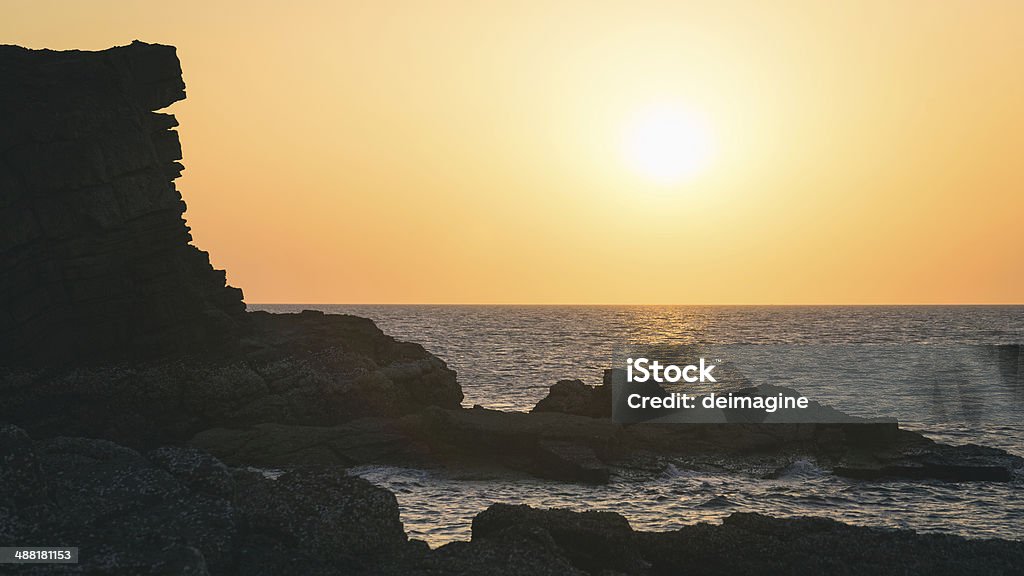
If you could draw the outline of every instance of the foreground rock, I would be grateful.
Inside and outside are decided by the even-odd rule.
[[[1013,574],[1024,562],[1024,543],[995,540],[972,540],[948,535],[918,534],[912,531],[850,526],[836,521],[820,518],[781,519],[750,513],[733,513],[720,525],[699,524],[672,532],[656,533],[637,533],[638,545],[644,558],[651,562],[650,574],[677,574],[682,572],[705,575],[764,574],[978,574]]]
[[[614,513],[535,509],[524,505],[495,504],[474,518],[471,542],[455,542],[434,550],[405,536],[394,496],[336,467],[297,468],[274,479],[253,471],[231,468],[203,452],[184,448],[163,448],[141,453],[107,441],[62,437],[33,442],[20,428],[0,425],[0,540],[15,545],[79,546],[81,564],[21,566],[23,574],[76,573],[190,575],[218,574],[281,575],[401,574],[414,575],[473,574],[505,575],[664,574],[832,573],[841,574],[1013,574],[1024,564],[1024,543],[919,534],[909,531],[855,527],[817,518],[778,519],[752,514],[733,514],[720,525],[701,524],[663,533],[634,532],[624,517]]]
[[[0,426],[0,518],[0,541],[13,545],[79,546],[81,564],[61,567],[63,573],[177,574],[326,574],[371,573],[383,557],[422,551],[425,547],[406,540],[394,495],[335,468],[295,470],[272,481],[258,473],[229,468],[216,459],[194,449],[164,448],[143,454],[107,441],[63,437],[33,442],[20,428]],[[38,565],[20,573],[51,573],[54,566]]]
[[[831,574],[928,575],[1016,574],[1024,564],[1024,543],[995,540],[970,540],[954,536],[917,534],[911,531],[856,527],[821,518],[778,519],[750,513],[734,513],[720,525],[699,524],[670,532],[652,533],[634,532],[620,514],[534,509],[528,506],[496,504],[475,517],[471,542],[448,544],[407,569],[412,573],[496,574],[619,574],[642,575]]]

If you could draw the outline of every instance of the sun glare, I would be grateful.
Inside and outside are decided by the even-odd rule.
[[[623,152],[630,167],[640,175],[656,183],[665,185],[678,183],[694,176],[707,166],[713,154],[713,140],[708,126],[701,117],[680,107],[668,106],[653,106],[640,111],[631,118],[626,126],[623,141]]]

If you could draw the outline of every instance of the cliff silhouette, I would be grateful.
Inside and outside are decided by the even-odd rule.
[[[0,95],[0,223],[0,302],[0,363],[55,363],[137,358],[224,348],[237,336],[245,309],[241,290],[226,285],[224,271],[212,268],[208,254],[195,247],[183,216],[186,206],[174,184],[183,169],[175,116],[158,111],[186,97],[181,69],[174,47],[139,43],[98,52],[31,50],[15,46],[0,46],[0,73],[4,80]]]
[[[108,438],[138,447],[182,440],[213,425],[278,422],[329,426],[367,415],[396,416],[429,405],[457,408],[463,396],[451,369],[417,344],[396,341],[365,318],[317,313],[275,315],[246,311],[241,290],[227,285],[224,271],[213,269],[208,254],[195,247],[183,216],[186,206],[173,181],[183,172],[175,116],[158,111],[185,97],[185,85],[175,47],[138,42],[97,52],[35,50],[0,45],[0,196],[0,392],[0,419],[23,425],[35,435],[69,434]]]

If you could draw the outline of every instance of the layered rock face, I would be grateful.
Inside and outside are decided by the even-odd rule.
[[[0,47],[0,225],[0,364],[37,364],[78,363],[220,348],[231,342],[245,313],[241,290],[226,286],[225,273],[212,267],[207,254],[189,243],[192,239],[182,215],[186,207],[172,181],[182,173],[181,152],[174,115],[154,112],[186,97],[181,71],[174,47],[139,43],[98,52],[31,50],[15,46]]]
[[[173,47],[139,43],[97,52],[33,50],[0,45],[0,290],[0,420],[20,424],[34,434],[103,437],[140,449],[183,440],[211,426],[244,426],[260,423],[331,425],[366,416],[397,416],[430,405],[457,408],[463,397],[453,371],[419,345],[395,341],[366,319],[343,315],[246,313],[241,291],[226,285],[225,272],[212,268],[208,255],[195,247],[182,215],[186,207],[173,182],[183,170],[175,117],[157,111],[185,97],[180,65]]]

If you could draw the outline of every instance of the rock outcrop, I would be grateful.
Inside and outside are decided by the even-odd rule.
[[[366,416],[396,416],[428,406],[458,407],[463,397],[452,370],[417,344],[399,342],[383,334],[370,320],[343,315],[246,313],[241,291],[226,285],[224,272],[212,268],[208,255],[194,246],[182,215],[186,207],[173,182],[183,170],[175,118],[158,111],[185,97],[181,68],[173,47],[139,43],[97,52],[34,50],[0,45],[0,125],[0,288],[0,420],[20,424],[35,435],[79,435],[108,438],[139,449],[185,440],[205,428],[270,423],[333,425]]]
[[[644,424],[622,425],[607,419],[547,412],[515,413],[481,409],[445,409],[432,407],[397,418],[362,418],[337,426],[320,427],[264,424],[240,428],[217,427],[199,433],[189,442],[233,464],[271,467],[290,466],[308,462],[349,466],[371,464],[459,469],[501,469],[550,479],[587,483],[606,483],[617,470],[631,475],[660,474],[669,464],[680,469],[734,473],[757,478],[774,478],[797,460],[812,459],[821,468],[843,476],[872,480],[893,478],[934,479],[950,481],[1011,481],[1024,467],[1024,459],[1000,449],[944,445],[891,423],[841,424]]]
[[[417,344],[400,342],[384,334],[372,321],[352,316],[310,312],[298,314],[248,313],[250,329],[238,345],[240,352],[219,357],[175,357],[135,363],[117,363],[58,369],[0,367],[0,419],[23,427],[35,436],[78,435],[110,439],[137,449],[184,442],[200,431],[216,427],[243,427],[272,423],[308,426],[331,426],[370,416],[395,417],[431,406],[458,408],[463,396],[453,371]]]
[[[612,400],[611,389],[607,384],[597,387],[586,385],[583,381],[576,379],[564,379],[549,387],[549,394],[538,402],[532,412],[554,412],[584,416],[597,417],[611,417]]]
[[[156,112],[185,97],[181,70],[174,47],[137,43],[98,52],[34,50],[0,45],[0,126],[0,317],[0,364],[76,364],[218,349],[231,345],[244,312],[241,290],[226,286],[225,273],[212,267],[207,254],[194,246],[182,215],[186,207],[172,181],[184,170],[174,115]]]
[[[163,448],[143,454],[108,441],[65,437],[33,441],[20,428],[2,426],[0,434],[0,541],[13,545],[77,546],[81,549],[80,564],[73,567],[73,573],[164,574],[371,574],[385,558],[426,550],[406,538],[393,494],[335,468],[296,470],[271,479],[257,472],[230,468],[206,454],[189,448]],[[53,565],[23,566],[25,574],[52,573]]]

